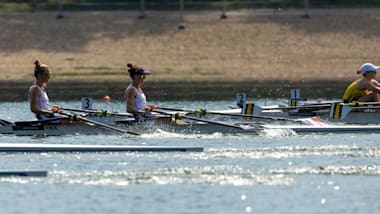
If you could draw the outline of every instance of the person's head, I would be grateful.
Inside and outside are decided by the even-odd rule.
[[[371,63],[366,63],[362,64],[357,72],[358,74],[362,74],[364,76],[376,74],[378,69],[379,69],[379,67],[374,65]]]
[[[40,63],[39,60],[36,60],[34,64],[35,64],[34,75],[36,79],[40,78],[44,78],[49,79],[50,77],[50,73],[49,69],[47,65],[43,64]]]
[[[148,71],[139,66],[136,65],[132,63],[128,63],[127,66],[129,74],[132,80],[144,80],[146,75],[149,75],[150,73],[150,71]]]

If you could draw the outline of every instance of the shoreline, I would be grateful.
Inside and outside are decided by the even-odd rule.
[[[344,81],[337,82],[333,81],[318,80],[310,81],[296,81],[281,80],[277,81],[242,81],[238,82],[234,81],[219,81],[215,82],[205,81],[190,82],[156,81],[147,81],[143,87],[148,98],[151,101],[202,100],[234,100],[237,93],[243,92],[247,94],[247,99],[282,98],[289,98],[291,89],[296,88],[301,89],[301,97],[312,99],[340,99],[348,83]],[[124,101],[124,90],[130,82],[124,81],[53,81],[48,84],[48,93],[51,100],[59,100],[63,101],[76,100],[80,101],[81,97],[90,97],[97,100],[101,100],[103,96],[108,95],[114,100]],[[12,102],[27,101],[27,91],[32,82],[28,81],[0,81],[2,93],[0,95],[1,102]]]

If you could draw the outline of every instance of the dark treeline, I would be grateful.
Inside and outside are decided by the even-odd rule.
[[[38,10],[53,10],[57,9],[57,5],[63,6],[67,10],[133,10],[140,9],[142,2],[145,9],[156,10],[175,10],[179,8],[180,0],[0,0],[0,11],[8,11],[27,10],[32,8]],[[277,8],[304,8],[306,1],[311,8],[351,8],[380,7],[380,0],[274,0],[204,0],[182,0],[186,9],[220,9],[225,2],[227,8],[231,10],[236,9]]]

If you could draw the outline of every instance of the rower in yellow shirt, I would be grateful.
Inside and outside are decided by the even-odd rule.
[[[347,87],[343,96],[343,101],[347,103],[355,101],[366,102],[380,102],[380,84],[375,78],[377,71],[379,67],[374,65],[371,63],[365,63],[360,66],[359,70],[357,70],[357,74],[361,74],[363,77],[354,81]]]

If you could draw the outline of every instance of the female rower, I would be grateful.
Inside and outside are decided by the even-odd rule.
[[[35,113],[36,117],[40,120],[44,120],[57,117],[54,114],[54,113],[61,109],[61,107],[57,105],[50,107],[49,103],[49,99],[46,90],[46,86],[50,77],[50,72],[48,66],[44,64],[41,64],[38,60],[33,64],[35,64],[34,75],[36,79],[33,85],[29,89],[28,97],[29,99],[31,112]],[[52,120],[52,124],[53,122],[59,123],[59,116],[56,120]]]
[[[360,66],[359,70],[357,70],[357,74],[361,74],[363,77],[359,79],[352,82],[346,89],[343,97],[343,101],[347,103],[352,101],[369,102],[380,102],[380,84],[375,78],[377,71],[379,67],[374,65],[371,63],[366,63]]]
[[[132,83],[128,86],[125,92],[126,100],[126,111],[135,115],[136,120],[141,121],[152,118],[152,109],[158,109],[158,105],[147,104],[146,97],[143,90],[142,91],[142,86],[146,77],[150,72],[146,70],[141,67],[131,63],[127,64],[129,74],[131,79],[132,79]]]

